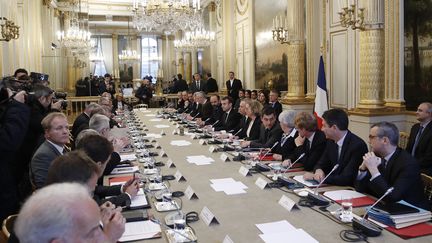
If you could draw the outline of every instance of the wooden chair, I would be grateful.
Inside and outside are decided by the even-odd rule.
[[[423,182],[424,189],[424,193],[429,201],[431,201],[432,199],[432,177],[427,175],[423,173],[421,173],[421,177]]]
[[[406,149],[407,143],[408,143],[409,135],[407,132],[400,132],[399,135],[399,147],[403,149]]]
[[[16,220],[18,215],[16,214],[12,215],[11,215],[4,220],[2,226],[2,232],[7,239],[10,237],[10,232],[12,232],[14,226],[15,220]]]

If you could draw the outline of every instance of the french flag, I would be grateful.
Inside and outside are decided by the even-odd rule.
[[[328,110],[328,98],[326,86],[326,82],[324,64],[322,56],[321,55],[320,59],[317,84],[315,101],[314,108],[314,116],[316,117],[318,125],[318,128],[321,129],[322,125],[322,120],[323,122],[322,116],[325,111]]]

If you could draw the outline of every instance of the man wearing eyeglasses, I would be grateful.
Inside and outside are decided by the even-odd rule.
[[[406,151],[398,147],[399,132],[397,127],[393,123],[387,122],[382,122],[374,124],[370,130],[369,141],[372,151],[364,154],[362,163],[359,167],[359,169],[355,184],[356,191],[365,192],[379,198],[391,187],[395,189],[383,199],[387,202],[395,202],[403,200],[414,205],[425,209],[429,209],[429,205],[423,194],[423,188],[418,165],[413,157]]]

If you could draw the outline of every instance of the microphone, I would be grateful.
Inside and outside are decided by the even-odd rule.
[[[192,118],[192,120],[196,120],[195,119],[199,114],[200,116],[200,112],[199,112]]]
[[[375,237],[381,234],[382,229],[376,226],[370,222],[366,220],[366,217],[371,209],[385,197],[389,194],[394,190],[394,187],[391,187],[368,209],[364,215],[361,220],[354,218],[352,220],[352,225],[354,230],[358,230],[360,231],[367,236],[371,237]]]
[[[176,234],[177,234],[190,242],[195,242],[197,241],[196,236],[192,235],[193,238],[192,239],[190,235],[187,235],[179,230],[173,229],[164,224],[163,224],[158,220],[154,218],[150,218],[150,221],[159,225],[167,230],[171,230]],[[181,242],[183,241],[178,241]]]
[[[279,141],[276,141],[273,145],[264,155],[260,157],[259,161],[261,161],[266,155],[272,151],[274,147],[276,147],[279,143]]]
[[[291,165],[287,167],[288,168],[284,170],[284,173],[291,169],[297,162],[305,156],[305,153],[303,153],[292,163],[291,164]]]
[[[210,117],[208,118],[204,121],[204,123],[210,120],[212,118]]]
[[[322,196],[317,193],[318,188],[322,185],[325,180],[339,167],[339,164],[336,164],[332,169],[317,186],[314,191],[313,193],[308,193],[308,194],[307,198],[314,204],[318,206],[326,206],[331,202]]]
[[[277,146],[278,143],[279,145],[279,141],[276,141],[273,145],[264,155],[259,157],[258,163],[255,164],[255,166],[256,170],[261,171],[269,171],[272,169],[269,166],[264,164],[260,163],[265,156],[276,146]]]
[[[233,136],[235,136],[239,134],[243,129],[244,128],[240,128]]]
[[[213,127],[218,123],[221,121],[219,120],[218,120],[212,124],[211,127]]]

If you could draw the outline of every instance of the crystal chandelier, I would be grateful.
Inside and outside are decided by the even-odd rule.
[[[190,29],[196,29],[201,22],[201,11],[200,0],[133,0],[133,24],[140,32],[143,28],[147,31],[154,30],[164,30],[173,33],[179,30]]]
[[[133,50],[132,49],[130,46],[131,40],[132,42],[131,37],[129,33],[130,28],[129,27],[129,17],[128,20],[128,32],[127,43],[127,47],[124,51],[123,49],[120,55],[119,53],[119,63],[122,64],[129,64],[129,65],[140,62],[141,58],[137,51]]]
[[[94,46],[94,42],[91,41],[91,34],[81,23],[78,17],[78,12],[73,11],[69,26],[66,31],[57,31],[57,38],[61,45],[69,49],[74,53],[79,52],[88,52],[89,49]],[[79,1],[79,12],[81,12],[81,1]]]
[[[194,31],[189,31],[185,32],[185,37],[181,40],[175,40],[174,43],[174,47],[177,49],[185,51],[189,51],[210,46],[211,42],[215,41],[215,32],[211,31],[207,31],[202,27],[200,28],[199,28]]]

